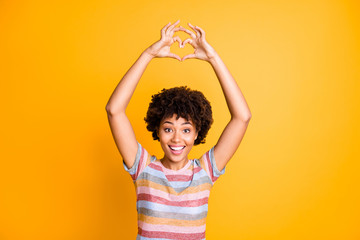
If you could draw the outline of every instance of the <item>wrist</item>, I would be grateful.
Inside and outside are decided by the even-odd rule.
[[[220,59],[220,57],[216,52],[210,56],[209,57],[208,62],[213,65],[213,64],[217,63]]]
[[[156,57],[151,53],[151,52],[148,47],[142,54],[143,56],[151,60],[152,59]]]

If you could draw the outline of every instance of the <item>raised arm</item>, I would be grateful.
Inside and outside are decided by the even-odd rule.
[[[214,149],[214,154],[217,166],[220,171],[223,169],[234,154],[244,136],[249,122],[251,118],[251,112],[239,87],[220,57],[212,47],[206,42],[204,30],[197,26],[189,25],[194,31],[193,32],[180,26],[181,30],[186,32],[192,37],[185,40],[183,44],[190,43],[195,49],[194,53],[183,57],[183,60],[195,58],[207,61],[211,64],[216,74],[219,81],[227,103],[227,105],[231,115],[231,119],[223,131]]]
[[[145,50],[126,73],[118,84],[111,96],[106,106],[107,115],[112,134],[118,149],[127,167],[131,168],[134,163],[138,147],[136,137],[130,122],[126,115],[125,111],[138,83],[147,66],[152,59],[156,57],[169,57],[177,59],[181,61],[180,57],[170,52],[170,46],[176,41],[181,42],[180,37],[173,37],[174,32],[179,30],[179,28],[175,28],[179,21],[178,21],[173,24],[169,23],[161,30],[161,39],[153,44]]]

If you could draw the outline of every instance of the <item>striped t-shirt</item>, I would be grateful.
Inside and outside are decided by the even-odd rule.
[[[217,169],[212,148],[199,159],[190,160],[181,170],[172,170],[164,167],[160,160],[149,154],[138,142],[138,149],[134,165],[129,170],[123,161],[124,169],[130,173],[134,183],[137,195],[138,231],[137,240],[148,240],[152,239],[165,240],[201,240],[205,239],[206,218],[208,209],[208,200],[211,188],[220,175],[224,174],[225,168],[221,171]]]

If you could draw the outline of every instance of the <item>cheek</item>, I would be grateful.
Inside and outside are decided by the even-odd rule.
[[[186,141],[193,144],[195,140],[196,136],[195,134],[192,134],[186,137]]]
[[[166,134],[165,136],[162,134],[160,134],[159,137],[161,143],[168,141],[166,139]]]
[[[171,140],[171,136],[170,134],[162,133],[161,133],[157,136],[159,136],[160,143],[165,144],[166,144]]]

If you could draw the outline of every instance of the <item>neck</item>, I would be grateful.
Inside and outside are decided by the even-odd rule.
[[[179,162],[174,162],[166,158],[166,156],[165,156],[160,160],[162,164],[165,168],[167,168],[171,170],[176,170],[174,171],[182,169],[187,164],[189,160],[187,158]]]

